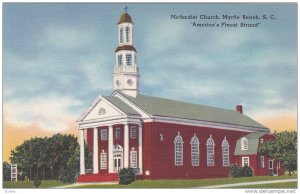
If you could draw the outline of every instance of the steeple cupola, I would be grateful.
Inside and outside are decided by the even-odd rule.
[[[131,17],[127,12],[127,8],[125,5],[125,12],[121,16],[118,23],[118,45],[115,50],[115,54],[114,77],[113,82],[114,89],[122,92],[128,95],[135,97],[139,94],[139,70],[137,65],[136,56],[137,51],[134,47],[133,27],[133,23]]]

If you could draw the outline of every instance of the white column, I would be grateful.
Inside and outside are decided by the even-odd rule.
[[[108,135],[109,133],[108,144],[108,158],[109,156],[108,160],[109,158],[108,163],[109,163],[108,166],[108,171],[109,173],[113,173],[114,172],[113,163],[114,162],[113,159],[113,128],[110,124],[109,129],[109,131]]]
[[[80,174],[85,174],[85,160],[84,145],[85,145],[84,142],[84,131],[82,128],[80,131]]]
[[[129,167],[128,163],[129,165],[129,127],[127,123],[124,126],[124,168],[128,168]]]
[[[139,134],[139,150],[138,148],[139,155],[138,153],[139,157],[138,160],[139,162],[140,174],[143,174],[143,157],[142,153],[143,155],[142,150],[142,125],[137,126],[139,127],[139,131],[138,136]]]
[[[98,167],[98,129],[96,128],[94,128],[93,133],[93,173],[96,174],[99,172]]]

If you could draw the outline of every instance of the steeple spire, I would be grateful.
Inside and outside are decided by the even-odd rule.
[[[121,16],[118,23],[118,45],[115,51],[115,60],[113,86],[114,90],[120,91],[128,95],[135,97],[139,94],[139,70],[136,59],[136,50],[133,44],[134,43],[133,30],[133,24],[132,20],[130,16],[127,12],[128,7],[126,5],[124,8],[125,12]]]

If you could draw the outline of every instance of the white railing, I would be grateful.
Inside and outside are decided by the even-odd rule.
[[[140,69],[136,66],[118,66],[120,67],[115,67],[114,69],[114,73],[125,72],[138,72],[139,70]]]

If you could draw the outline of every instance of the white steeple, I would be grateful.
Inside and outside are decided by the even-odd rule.
[[[115,51],[115,63],[113,77],[113,85],[114,89],[122,92],[128,95],[135,97],[139,94],[139,69],[137,65],[136,56],[136,50],[133,45],[134,41],[133,40],[133,24],[130,16],[127,12],[127,8],[125,5],[125,13],[122,14],[118,23],[118,46]]]

